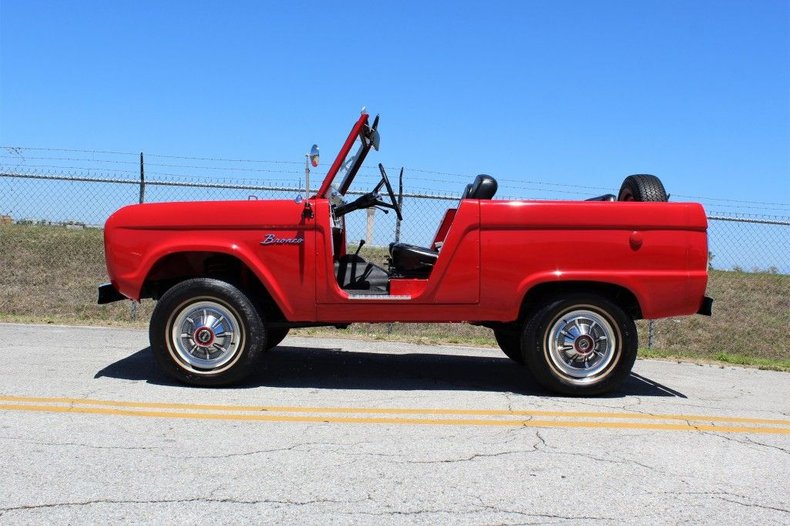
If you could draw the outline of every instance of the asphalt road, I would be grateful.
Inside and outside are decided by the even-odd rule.
[[[0,524],[168,523],[385,524],[790,524],[790,374],[775,372],[640,360],[622,392],[606,398],[562,398],[543,393],[518,367],[495,350],[336,339],[288,338],[268,356],[266,364],[243,386],[225,389],[196,389],[174,384],[160,374],[147,347],[147,332],[137,330],[0,324]]]

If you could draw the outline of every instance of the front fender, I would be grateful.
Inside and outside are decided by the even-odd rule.
[[[131,299],[139,301],[145,284],[157,263],[170,256],[185,253],[210,253],[227,255],[236,258],[253,273],[270,295],[279,308],[286,316],[294,310],[283,290],[278,284],[270,269],[257,258],[250,248],[244,245],[234,243],[212,242],[207,241],[204,234],[199,243],[191,243],[187,242],[156,247],[142,256],[138,265],[126,274],[117,275],[112,282],[113,287],[121,294]]]

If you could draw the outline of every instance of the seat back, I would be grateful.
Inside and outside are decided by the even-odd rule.
[[[481,174],[476,177],[469,190],[467,198],[474,199],[484,199],[489,200],[495,195],[498,185],[496,181],[491,175]]]

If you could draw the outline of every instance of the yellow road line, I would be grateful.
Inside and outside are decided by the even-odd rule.
[[[654,430],[695,431],[708,431],[724,433],[790,434],[790,429],[761,427],[722,426],[710,425],[668,424],[641,422],[553,421],[541,420],[496,420],[450,419],[394,418],[374,418],[323,416],[296,416],[261,414],[191,413],[156,411],[143,411],[107,408],[75,407],[45,405],[41,406],[22,404],[0,404],[0,410],[109,415],[204,420],[272,422],[319,423],[351,423],[374,424],[414,425],[490,426],[505,427],[524,427],[597,428]]]
[[[80,405],[43,405],[6,403],[0,405],[0,410],[13,411],[105,415],[114,416],[130,416],[178,419],[265,422],[326,423],[412,425],[477,426],[555,428],[595,428],[678,431],[708,431],[722,433],[780,434],[790,435],[790,428],[777,427],[720,425],[680,423],[629,422],[562,420],[488,419],[426,418],[380,417],[358,417],[323,415],[278,415],[267,412],[254,414],[165,411],[157,411],[142,409],[123,409],[115,407],[91,407]],[[562,413],[562,416],[574,415]],[[602,413],[608,417],[613,415]]]
[[[737,424],[764,424],[790,427],[790,420],[735,417],[710,415],[656,414],[613,412],[588,412],[566,411],[460,409],[418,408],[322,407],[288,406],[258,406],[148,402],[120,401],[55,397],[34,397],[0,396],[0,402],[8,402],[82,405],[146,409],[173,409],[187,411],[214,411],[270,413],[312,413],[335,414],[403,414],[437,416],[449,415],[456,416],[514,416],[572,418],[624,419],[631,420],[674,420],[700,422],[717,422]]]

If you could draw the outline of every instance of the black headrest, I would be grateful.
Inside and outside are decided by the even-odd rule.
[[[461,199],[465,199],[468,198],[472,187],[472,184],[467,184],[463,193],[462,194]]]
[[[491,176],[484,174],[480,174],[475,179],[469,192],[468,198],[473,199],[491,199],[496,193],[498,186],[496,180]]]

